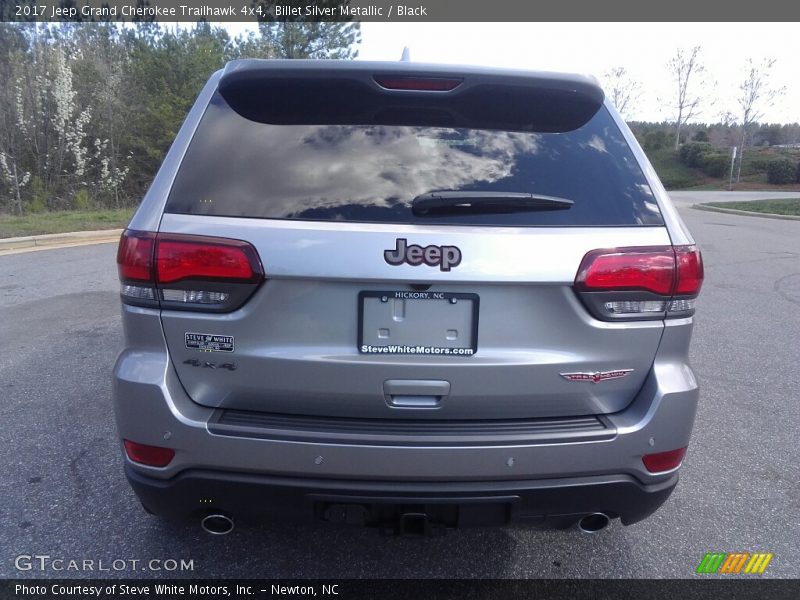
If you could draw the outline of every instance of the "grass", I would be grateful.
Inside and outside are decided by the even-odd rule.
[[[715,202],[707,203],[707,205],[719,208],[726,208],[751,212],[765,213],[774,214],[800,216],[800,198],[793,198],[789,199],[777,199],[746,201],[720,202]]]
[[[753,177],[746,180],[743,176],[741,181],[732,185],[731,191],[761,191],[800,192],[800,183],[777,185],[779,184],[771,184],[766,182],[766,177],[763,177],[763,182]],[[694,191],[725,191],[729,190],[728,182],[716,179],[708,179],[705,183],[689,188]]]
[[[133,207],[124,209],[89,211],[67,211],[34,213],[20,216],[0,214],[0,238],[81,231],[123,228],[127,224],[133,213]]]

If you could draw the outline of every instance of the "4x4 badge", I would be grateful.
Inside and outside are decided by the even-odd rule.
[[[395,250],[384,250],[384,258],[387,263],[394,266],[398,266],[404,263],[414,266],[425,264],[429,266],[439,266],[440,270],[446,272],[459,265],[462,258],[460,249],[455,246],[441,246],[431,245],[424,247],[415,244],[409,245],[406,238],[397,238]]]
[[[633,371],[633,369],[621,369],[619,370],[601,372],[586,372],[564,373],[560,373],[561,376],[570,381],[590,381],[595,384],[605,380],[623,378]]]

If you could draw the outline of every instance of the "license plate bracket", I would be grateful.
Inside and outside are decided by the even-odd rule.
[[[394,291],[360,291],[358,301],[358,351],[363,354],[450,356],[471,356],[477,353],[478,333],[479,299],[478,294],[429,291]]]

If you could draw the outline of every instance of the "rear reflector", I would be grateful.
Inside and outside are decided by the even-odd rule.
[[[142,444],[127,440],[123,440],[127,456],[131,461],[141,464],[154,467],[164,467],[169,464],[176,454],[173,449]]]
[[[463,78],[426,77],[400,76],[393,75],[381,76],[379,75],[374,77],[375,82],[385,89],[394,90],[437,91],[449,91],[454,89],[462,83]]]
[[[654,473],[669,471],[680,466],[685,455],[687,448],[685,447],[674,450],[663,452],[644,455],[642,459],[645,466],[649,472]]]

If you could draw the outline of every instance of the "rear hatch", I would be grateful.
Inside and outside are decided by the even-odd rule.
[[[227,67],[177,172],[160,225],[159,237],[204,243],[203,235],[243,241],[253,271],[237,280],[217,280],[213,270],[182,282],[180,258],[164,243],[165,259],[175,262],[174,284],[161,283],[163,328],[173,364],[187,393],[201,405],[273,413],[372,418],[497,419],[587,415],[618,412],[632,401],[652,365],[663,329],[663,308],[624,319],[624,302],[652,300],[659,290],[636,283],[631,298],[617,288],[599,292],[574,284],[585,256],[595,249],[636,248],[652,262],[671,249],[669,236],[648,183],[593,80],[577,77],[365,63],[241,61]],[[603,316],[609,295],[622,308]],[[215,308],[211,292],[231,295]]]

